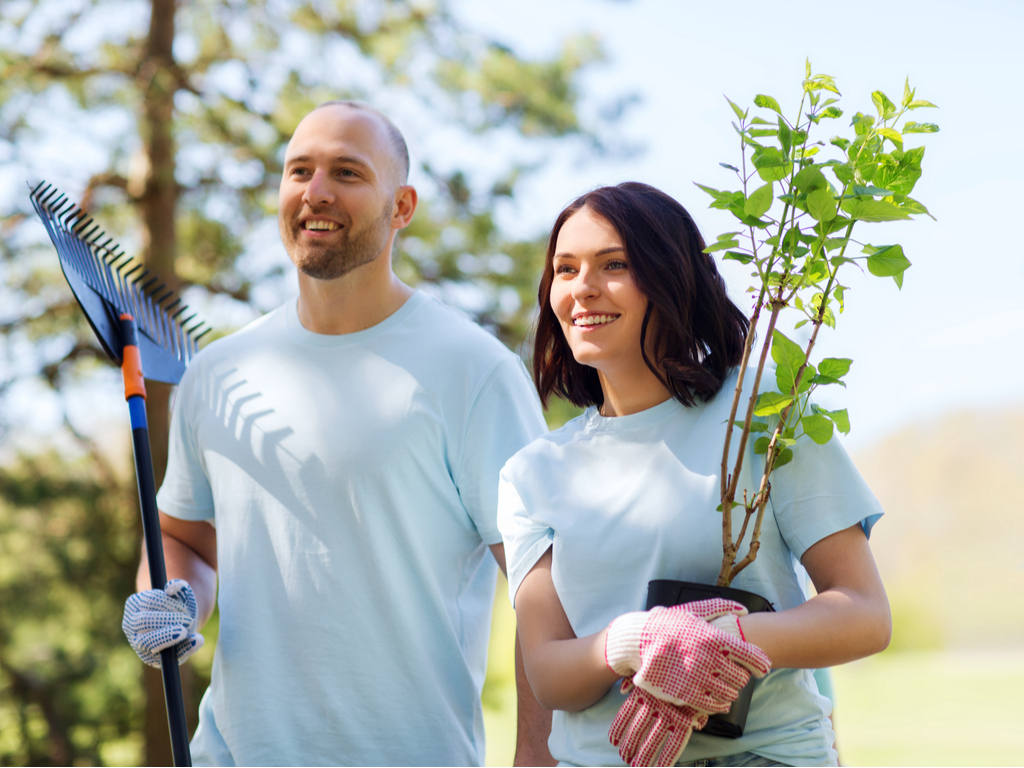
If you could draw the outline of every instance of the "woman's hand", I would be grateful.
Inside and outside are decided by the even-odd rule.
[[[887,597],[861,526],[857,524],[817,542],[806,551],[801,561],[809,574],[818,594],[796,608],[776,613],[754,613],[741,618],[742,631],[747,640],[763,649],[771,657],[774,668],[821,668],[849,662],[884,650],[891,638],[891,619]]]

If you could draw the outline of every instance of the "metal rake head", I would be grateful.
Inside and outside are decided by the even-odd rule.
[[[185,316],[187,308],[178,297],[136,260],[126,255],[85,212],[51,185],[41,182],[31,192],[31,199],[57,251],[62,269],[70,286],[106,353],[119,365],[123,359],[118,328],[118,316],[128,313],[135,319],[139,333],[139,349],[146,378],[173,384],[179,382],[188,364],[198,351],[198,342],[211,328],[198,332],[203,322],[195,322],[195,313]]]

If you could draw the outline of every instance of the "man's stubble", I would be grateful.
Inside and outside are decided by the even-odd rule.
[[[291,227],[282,227],[282,237],[290,257],[298,269],[310,277],[320,280],[331,280],[339,278],[358,268],[375,260],[383,251],[390,235],[393,206],[393,201],[387,200],[377,219],[362,231],[354,232],[349,226],[343,230],[338,242],[320,244],[315,242],[300,244]]]

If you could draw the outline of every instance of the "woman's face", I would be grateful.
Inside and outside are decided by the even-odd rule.
[[[633,370],[646,369],[640,349],[640,332],[648,301],[633,281],[628,260],[620,236],[608,221],[584,207],[571,216],[559,230],[553,261],[554,272],[549,301],[576,361],[606,374],[631,374]]]

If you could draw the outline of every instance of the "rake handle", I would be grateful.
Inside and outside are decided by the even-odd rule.
[[[130,315],[121,315],[120,320],[122,343],[122,370],[131,423],[134,454],[145,545],[152,588],[162,588],[167,581],[149,437],[141,359],[139,355],[135,323]],[[187,724],[176,652],[173,647],[161,651],[161,668],[174,766],[192,766]]]

